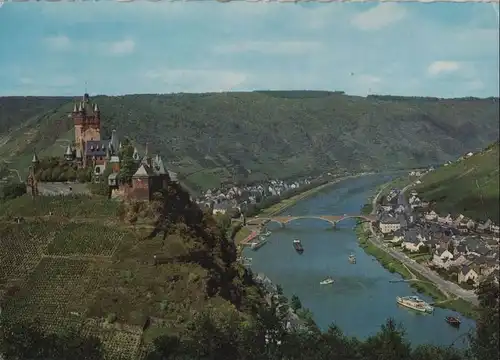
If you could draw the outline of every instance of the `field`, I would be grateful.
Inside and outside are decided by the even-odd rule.
[[[415,188],[423,199],[434,203],[434,211],[445,215],[449,213],[453,215],[462,214],[477,220],[484,220],[490,219],[498,224],[500,220],[499,207],[499,145],[496,143],[470,157],[439,168],[425,176],[421,179],[422,183]]]

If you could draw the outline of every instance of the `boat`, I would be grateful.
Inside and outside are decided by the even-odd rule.
[[[350,254],[348,259],[351,264],[355,264],[356,262],[356,258],[354,254]]]
[[[404,297],[397,297],[396,299],[398,304],[411,309],[421,312],[431,313],[434,311],[434,307],[433,307],[427,303],[416,296],[408,296]]]
[[[268,229],[266,232],[261,234],[263,236],[267,237],[271,235],[271,233]]]
[[[461,320],[457,317],[451,316],[447,316],[445,319],[446,322],[452,326],[457,327],[459,327],[461,323]]]
[[[296,238],[293,242],[293,245],[296,251],[300,254],[302,254],[304,250],[302,246],[301,241],[297,239]]]
[[[250,246],[252,250],[256,250],[258,249],[267,243],[267,238],[263,236],[259,236],[259,237],[258,241],[253,241],[250,245]]]
[[[320,282],[321,285],[327,285],[335,283],[333,282],[335,281],[331,278],[329,277],[325,279]]]

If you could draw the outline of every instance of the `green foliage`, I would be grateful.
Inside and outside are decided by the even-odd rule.
[[[24,183],[9,183],[0,187],[0,200],[11,200],[21,196],[25,194],[26,192],[26,184]]]
[[[78,168],[76,164],[68,162],[61,158],[53,157],[49,158],[44,158],[40,159],[40,162],[37,167],[36,176],[39,181],[48,182],[62,182],[71,181],[88,182],[91,180],[92,174],[90,170]]]
[[[83,337],[77,333],[47,334],[41,331],[32,324],[18,324],[14,325],[6,323],[0,327],[0,352],[5,360],[16,360],[20,359],[39,360],[55,359],[60,360],[103,360],[102,344],[99,339],[93,336]]]
[[[422,183],[415,188],[424,200],[431,202],[431,206],[437,212],[444,215],[450,213],[455,216],[461,214],[476,220],[486,221],[488,218],[498,224],[500,220],[500,216],[498,200],[500,195],[499,190],[499,145],[497,141],[484,150],[475,154],[469,158],[455,162],[447,166],[443,166],[428,174],[421,179]]]
[[[136,163],[133,158],[134,148],[129,139],[126,137],[122,143],[122,148],[120,151],[120,161],[121,159],[120,168],[120,181],[127,184],[131,183],[132,177],[136,170]]]
[[[296,177],[327,169],[372,170],[415,167],[432,163],[441,163],[498,138],[498,99],[435,99],[399,97],[357,97],[331,92],[312,93],[303,91],[265,92],[155,95],[99,96],[92,99],[100,105],[103,121],[103,137],[109,137],[112,129],[120,129],[121,136],[133,136],[136,144],[149,144],[150,153],[160,153],[174,171],[182,177],[193,174],[185,180],[194,187],[203,188],[225,181],[260,181],[269,177],[276,178]],[[0,114],[9,120],[9,128],[24,125],[29,128],[37,128],[37,132],[27,142],[26,127],[13,132],[10,139],[0,150],[0,158],[12,158],[14,164],[23,169],[29,165],[29,158],[23,157],[35,148],[41,151],[50,147],[59,139],[66,136],[73,126],[67,115],[72,109],[71,98],[62,107],[56,98],[38,99],[0,98],[5,110]]]
[[[297,295],[293,295],[291,298],[290,302],[292,309],[296,312],[300,309],[302,308],[302,304],[300,300]]]

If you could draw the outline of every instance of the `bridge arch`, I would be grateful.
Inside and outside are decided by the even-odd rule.
[[[304,219],[315,219],[325,221],[329,223],[333,226],[336,226],[336,221],[323,216],[310,216],[304,215],[306,216],[295,216],[288,218],[290,219],[283,220],[280,222],[284,225],[288,224],[294,221]]]

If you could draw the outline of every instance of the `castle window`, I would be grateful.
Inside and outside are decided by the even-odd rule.
[[[103,160],[103,157],[102,156],[98,159]]]

